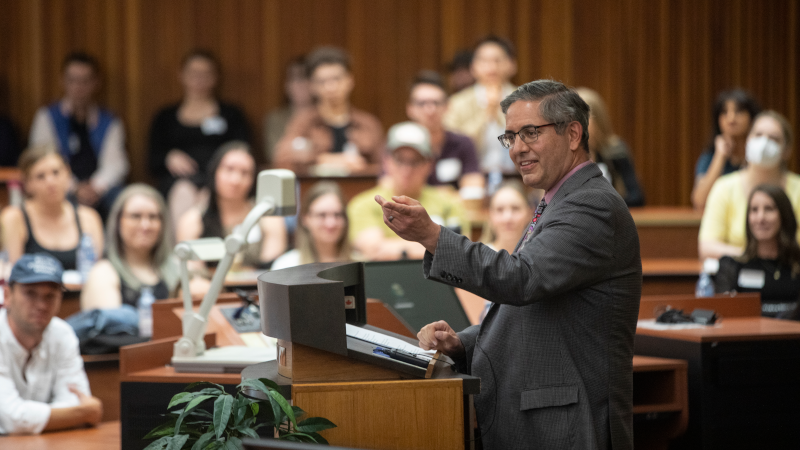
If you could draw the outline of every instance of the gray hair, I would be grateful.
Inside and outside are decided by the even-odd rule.
[[[539,112],[544,120],[550,123],[556,123],[555,129],[559,135],[563,134],[568,124],[575,121],[579,122],[582,128],[581,146],[588,152],[588,141],[589,137],[588,126],[590,108],[584,100],[572,89],[560,82],[547,79],[542,79],[529,82],[519,87],[501,102],[502,113],[506,114],[510,106],[517,101],[529,102],[540,101]]]
[[[172,249],[174,242],[170,214],[160,193],[148,185],[137,183],[129,186],[120,193],[112,206],[107,220],[106,241],[106,256],[121,278],[132,289],[137,290],[142,286],[142,282],[133,274],[125,261],[124,245],[119,234],[119,223],[125,203],[133,196],[141,195],[151,199],[157,204],[161,218],[161,235],[151,254],[151,263],[167,286],[171,296],[177,286],[179,279],[177,260],[172,256]]]

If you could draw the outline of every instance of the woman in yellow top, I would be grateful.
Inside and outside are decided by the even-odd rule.
[[[791,155],[793,140],[791,127],[786,118],[774,111],[764,111],[756,116],[747,140],[745,154],[746,166],[739,171],[720,177],[715,183],[710,191],[701,223],[699,238],[699,257],[704,258],[719,258],[723,256],[737,256],[742,254],[746,241],[745,232],[748,198],[754,187],[763,184],[779,185],[783,188],[791,202],[798,220],[800,219],[800,175],[788,171],[786,164]]]

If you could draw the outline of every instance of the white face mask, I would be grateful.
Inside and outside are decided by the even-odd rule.
[[[748,140],[746,146],[746,161],[750,164],[766,167],[776,167],[781,161],[781,148],[777,143],[766,136],[760,136]]]

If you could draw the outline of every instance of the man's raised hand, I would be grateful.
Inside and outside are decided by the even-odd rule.
[[[420,243],[431,253],[435,252],[440,230],[440,226],[433,222],[425,209],[417,200],[404,196],[393,196],[392,201],[388,201],[379,195],[376,195],[375,200],[383,208],[383,219],[385,224],[400,237],[406,240]]]

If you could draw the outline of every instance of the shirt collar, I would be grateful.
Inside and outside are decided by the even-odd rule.
[[[578,171],[592,162],[589,160],[576,166],[562,178],[551,188],[545,192],[544,199],[546,204],[550,203],[556,194],[559,189],[566,181],[568,179]]]

